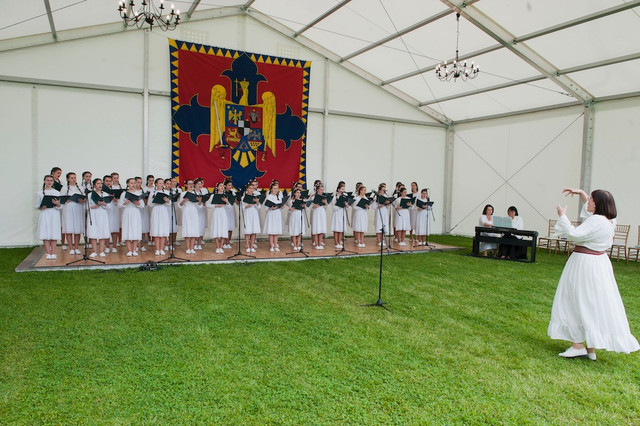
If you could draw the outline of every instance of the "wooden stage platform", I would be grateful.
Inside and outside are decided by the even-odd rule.
[[[334,248],[333,239],[325,240],[325,247],[323,251],[312,247],[310,238],[303,240],[303,249],[309,257],[300,253],[286,254],[293,251],[289,240],[279,240],[281,252],[269,252],[268,241],[260,240],[255,253],[245,253],[243,240],[242,245],[241,255],[229,258],[238,253],[238,244],[236,240],[230,249],[225,249],[224,253],[215,253],[215,243],[206,241],[202,250],[197,250],[195,254],[186,254],[184,244],[175,247],[174,256],[180,258],[190,260],[187,262],[176,260],[161,262],[169,257],[169,251],[164,255],[156,256],[154,246],[146,246],[147,252],[139,251],[138,257],[126,257],[126,247],[118,247],[118,252],[106,254],[106,257],[99,257],[93,258],[105,263],[99,263],[88,260],[82,260],[82,255],[71,255],[68,250],[63,250],[59,245],[56,250],[57,260],[46,260],[44,247],[40,246],[35,248],[30,254],[14,271],[18,272],[93,269],[108,269],[137,268],[149,262],[161,264],[208,264],[265,261],[285,261],[339,257],[368,256],[379,255],[380,249],[376,244],[375,237],[367,237],[365,240],[366,248],[356,248],[352,238],[347,238],[345,249],[349,251],[340,253],[339,249]],[[459,247],[430,243],[430,247],[424,246],[413,246],[407,241],[407,246],[401,246],[396,243],[392,243],[390,250],[384,249],[384,254],[401,254],[436,251],[460,250]],[[69,262],[80,261],[69,266]],[[84,246],[80,245],[80,251],[84,250]],[[248,254],[256,257],[247,257]]]

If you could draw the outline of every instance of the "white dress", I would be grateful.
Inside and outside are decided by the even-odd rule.
[[[421,198],[421,193],[419,192],[415,192],[417,193],[411,193],[411,197],[413,198],[413,204],[409,209],[410,218],[411,230],[415,231],[417,228],[417,220],[418,212],[419,212],[416,205],[416,200]]]
[[[407,197],[404,198],[399,198],[394,201],[394,205],[396,206],[396,210],[393,212],[395,219],[395,227],[397,231],[411,231],[410,210],[406,208],[400,209],[399,207],[402,199],[410,199]]]
[[[134,202],[130,202],[126,205],[124,204],[127,191],[122,193],[117,206],[122,209],[122,217],[121,221],[122,229],[122,241],[139,241],[142,237],[142,216],[145,206],[144,201],[141,199],[139,204],[135,204]],[[133,194],[140,196],[142,195],[142,191],[132,191]]]
[[[203,207],[196,202],[192,202],[187,200],[183,206],[179,205],[184,199],[185,195],[190,191],[184,191],[181,195],[177,204],[181,207],[182,215],[182,236],[186,238],[200,237],[200,217],[198,212]],[[191,193],[195,193],[192,190]]]
[[[430,223],[431,207],[427,207],[423,209],[418,209],[416,206],[416,215],[415,224],[413,228],[416,234],[420,236],[426,235],[430,235]],[[428,199],[417,198],[423,202],[426,202]]]
[[[174,203],[174,219],[178,226],[182,226],[182,219],[183,213],[182,209],[177,206],[177,203],[181,200],[178,197],[178,201]],[[174,189],[174,193],[176,192],[181,195],[183,191],[181,187],[178,186],[178,187]],[[177,232],[177,228],[175,228],[173,232]]]
[[[71,201],[69,201],[63,205],[62,212],[62,231],[66,234],[82,234],[85,232],[84,227],[84,204]],[[67,195],[71,196],[76,194],[85,195],[80,188],[76,186],[71,187],[65,187],[61,192],[62,195]]]
[[[85,202],[89,202],[89,221],[87,225],[87,238],[92,239],[106,239],[110,238],[109,220],[108,216],[109,204],[95,208],[92,208],[97,205],[91,198],[91,193],[88,194]],[[104,197],[109,194],[102,192],[100,197]]]
[[[107,209],[107,212],[109,220],[110,232],[113,233],[118,233],[120,230],[121,220],[120,218],[121,214],[120,210],[117,205],[119,200],[115,197],[112,201],[111,208]]]
[[[605,349],[617,352],[628,353],[638,350],[640,346],[630,330],[609,257],[605,254],[597,255],[573,252],[566,263],[559,281],[552,308],[548,334],[552,339],[559,339],[577,343],[586,341],[586,346],[598,349]],[[592,250],[605,252],[611,247],[615,225],[602,215],[592,215],[577,227],[573,227],[567,217],[563,216],[558,219],[555,229],[558,235]]]
[[[374,225],[376,233],[381,233],[384,224],[384,230],[387,234],[389,231],[389,207],[385,206],[381,206],[377,203],[375,203],[374,216]]]
[[[354,232],[366,232],[368,228],[368,215],[367,213],[368,209],[359,207],[357,206],[358,202],[362,199],[362,197],[356,196],[354,200],[353,206],[352,223],[352,227]]]
[[[166,209],[166,213],[169,219],[169,233],[178,233],[178,222],[177,217],[180,210],[177,206],[178,200],[173,203],[169,202],[163,205]],[[173,190],[168,192],[171,196],[175,196],[177,191]]]
[[[322,204],[320,205],[314,204],[311,205],[316,207],[312,209],[312,217],[310,221],[311,225],[312,234],[326,234],[327,230],[326,205]]]
[[[227,211],[226,210],[227,204],[223,205],[217,204],[212,204],[213,196],[207,201],[207,207],[213,210],[211,217],[209,228],[211,238],[227,238],[228,236]]]
[[[270,209],[265,206],[266,212],[264,220],[263,234],[270,235],[282,235],[283,231],[282,218],[282,211],[280,208],[274,209]],[[268,194],[265,201],[270,201],[276,204],[281,203],[282,199],[282,194],[276,195]]]
[[[493,243],[479,242],[479,252],[483,252],[487,250],[494,250],[498,248],[498,243]],[[493,226],[493,215],[489,221],[483,213],[479,219],[479,226],[483,227],[487,226],[484,224],[487,223]],[[488,236],[499,236],[498,234],[488,233],[481,233],[481,235]]]
[[[261,232],[260,219],[260,213],[259,215],[260,204],[256,203],[247,208],[246,209],[247,204],[242,201],[241,206],[243,210],[244,218],[244,228],[243,230],[245,235],[257,234]],[[258,197],[261,193],[258,191],[254,191],[254,196]]]
[[[45,195],[50,196],[60,197],[60,192],[54,189],[48,189],[44,190],[38,191],[36,198],[35,208],[39,210],[38,231],[38,239],[43,240],[61,240],[61,211],[62,207],[57,207],[40,210],[40,205]]]
[[[305,233],[307,226],[306,214],[304,210],[299,210],[295,209],[289,212],[288,225],[289,235],[293,237],[300,235]],[[291,206],[293,201],[294,200],[290,199],[288,204]]]
[[[170,232],[170,212],[167,206],[171,204],[168,200],[164,204],[153,203],[153,199],[157,193],[169,194],[164,190],[160,191],[152,190],[150,193],[147,203],[147,208],[151,210],[149,232],[151,237],[168,237]]]
[[[236,192],[232,190],[229,197],[229,204],[225,206],[225,210],[227,214],[227,221],[228,231],[233,231],[236,226],[236,215],[237,215],[235,206],[235,202]]]
[[[336,232],[341,233],[346,232],[347,223],[346,210],[344,207],[340,207],[336,206],[336,202],[339,197],[336,193],[330,204],[333,211],[332,219],[331,224],[331,228],[332,232]]]
[[[150,194],[146,200],[143,199],[144,208],[140,210],[141,215],[142,233],[150,233],[150,221],[151,207],[147,203],[153,192],[155,192],[155,188],[143,187],[143,194]]]
[[[205,230],[208,225],[207,221],[208,211],[203,205],[198,211],[199,219],[199,236],[204,236],[205,234]],[[209,193],[207,189],[206,188],[202,188],[199,192],[195,192],[199,195],[205,195]],[[208,203],[210,199],[206,201]]]

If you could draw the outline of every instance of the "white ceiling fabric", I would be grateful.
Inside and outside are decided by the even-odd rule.
[[[456,34],[455,13],[449,8],[458,1],[420,0],[260,0],[250,1],[228,0],[173,1],[184,15],[194,4],[196,13],[224,7],[247,8],[265,15],[296,32],[300,31],[336,6],[341,6],[301,34],[299,40],[307,39],[361,69],[386,84],[405,93],[426,111],[435,110],[453,122],[581,101],[554,81],[556,72],[582,88],[587,95],[586,101],[627,96],[640,92],[640,0],[487,0],[467,1],[460,20],[460,56],[497,46],[495,50],[469,58],[480,66],[480,76],[467,82],[440,82],[432,69],[438,63],[455,56]],[[6,47],[14,38],[21,47],[27,37],[49,33],[54,39],[46,9],[46,0],[17,1],[0,0],[4,16],[0,29],[0,41]],[[117,10],[117,0],[48,0],[51,7],[55,32],[121,22]],[[502,45],[491,32],[481,28],[473,18],[480,16],[490,27],[521,40],[515,46],[524,45],[546,64],[553,73],[543,74],[538,67]],[[549,28],[548,34],[532,37],[528,36]],[[369,46],[366,52],[353,54]],[[400,32],[405,34],[388,40]],[[413,26],[412,31],[403,31]]]

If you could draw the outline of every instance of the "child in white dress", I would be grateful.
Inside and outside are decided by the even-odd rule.
[[[141,211],[145,208],[142,195],[142,190],[137,189],[136,179],[130,177],[126,182],[128,191],[122,192],[118,205],[122,210],[122,240],[126,242],[127,252],[126,257],[138,256],[138,242],[142,240],[142,216]]]
[[[279,190],[279,184],[273,181],[270,186],[269,193],[265,200],[265,207],[267,211],[265,215],[263,233],[269,236],[270,252],[279,252],[278,237],[283,233],[282,218],[282,209],[284,206],[282,203],[283,196]]]
[[[218,182],[212,196],[206,206],[214,210],[211,216],[210,231],[210,236],[214,239],[216,246],[216,253],[224,253],[224,241],[228,234],[227,216],[226,207],[229,205],[227,197],[222,197],[223,204],[214,204],[216,194],[217,195],[226,195],[224,189],[224,184]]]
[[[45,175],[44,180],[43,189],[37,193],[35,207],[40,211],[38,223],[38,238],[43,241],[45,248],[47,260],[55,260],[57,257],[55,253],[57,242],[61,237],[61,220],[60,213],[62,208],[59,198],[61,193],[53,188],[54,179],[52,175]],[[50,197],[46,199],[51,199],[52,207],[48,207],[41,205],[45,197]]]

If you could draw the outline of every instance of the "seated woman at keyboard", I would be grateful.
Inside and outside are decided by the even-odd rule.
[[[493,214],[494,210],[492,205],[486,204],[484,208],[479,220],[479,226],[484,227],[493,227]],[[479,242],[479,251],[483,253],[483,256],[487,256],[489,250],[496,250],[499,246],[495,243]],[[482,235],[493,236],[498,236],[497,234],[487,233],[482,233]]]
[[[515,240],[521,239],[521,237],[509,234],[505,234],[502,238],[500,244],[498,254],[501,258],[514,259],[527,259],[526,246],[510,244]],[[519,215],[516,206],[510,206],[507,211],[508,218],[511,218],[512,223],[511,227],[517,230],[521,230],[525,227],[522,219]]]

